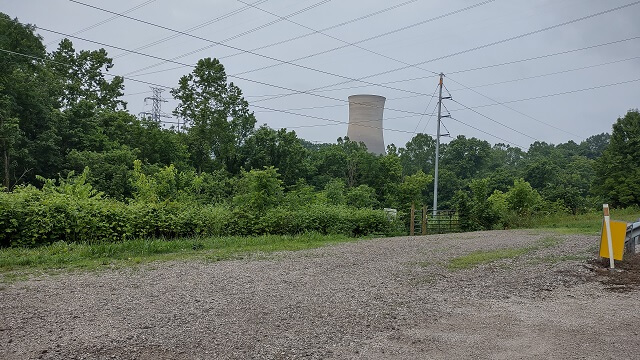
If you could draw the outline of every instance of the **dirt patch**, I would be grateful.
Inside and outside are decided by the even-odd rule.
[[[607,290],[618,292],[627,292],[640,289],[640,254],[633,255],[626,255],[623,261],[616,261],[615,270],[609,270],[609,259],[602,258],[591,261],[593,271],[598,275],[596,279],[607,286]]]

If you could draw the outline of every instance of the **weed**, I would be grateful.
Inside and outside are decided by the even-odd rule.
[[[531,227],[540,229],[551,230],[565,234],[584,234],[595,235],[600,233],[602,226],[603,215],[599,212],[593,212],[589,213],[576,215],[563,214],[559,214],[543,217],[533,219]],[[631,208],[617,210],[613,209],[611,212],[612,219],[622,221],[631,222],[636,221],[640,216],[639,208],[629,207]]]
[[[446,267],[451,270],[465,269],[477,266],[478,265],[493,262],[499,260],[518,257],[533,250],[532,248],[509,248],[505,249],[501,249],[485,251],[478,251],[452,259]]]
[[[537,241],[531,246],[520,248],[507,248],[492,250],[484,250],[473,252],[469,254],[454,258],[448,263],[447,268],[451,270],[467,269],[479,265],[489,263],[500,260],[505,259],[515,258],[528,253],[542,249],[557,246],[563,242],[563,240],[550,236],[549,236]]]
[[[128,240],[112,243],[71,243],[59,242],[35,248],[10,248],[0,249],[0,271],[6,283],[25,278],[25,271],[32,274],[37,270],[45,270],[49,273],[58,270],[90,270],[131,266],[158,261],[189,259],[198,259],[208,261],[217,261],[242,258],[248,253],[259,253],[266,254],[278,251],[294,251],[319,247],[334,243],[353,241],[357,239],[341,235],[325,235],[314,233],[292,236],[268,235],[252,237],[206,237],[165,240],[161,239],[144,239]]]

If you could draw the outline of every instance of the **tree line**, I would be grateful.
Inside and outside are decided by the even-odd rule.
[[[185,124],[183,131],[165,128],[149,119],[129,113],[123,100],[124,78],[108,74],[115,64],[104,49],[77,51],[69,39],[62,40],[55,51],[48,52],[32,26],[0,13],[0,48],[10,51],[0,53],[0,151],[2,155],[2,185],[8,193],[27,186],[42,188],[46,179],[69,179],[69,174],[80,174],[102,197],[122,202],[194,202],[200,204],[219,204],[263,210],[276,207],[283,203],[320,204],[376,209],[391,207],[406,211],[412,203],[430,205],[433,200],[432,175],[434,171],[435,139],[425,134],[416,134],[404,147],[388,146],[386,155],[372,155],[363,144],[339,137],[335,143],[314,144],[298,137],[294,131],[259,126],[240,88],[228,80],[223,65],[216,59],[202,58],[191,72],[182,76],[171,93],[179,103],[173,114]],[[614,124],[611,135],[605,133],[592,136],[579,143],[572,141],[556,145],[536,141],[527,150],[460,135],[440,148],[439,207],[459,210],[465,229],[484,229],[517,225],[519,219],[531,215],[559,212],[579,213],[595,209],[605,201],[616,207],[640,206],[640,113],[631,109]]]

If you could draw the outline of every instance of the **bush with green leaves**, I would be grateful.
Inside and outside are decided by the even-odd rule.
[[[136,238],[170,238],[196,236],[252,235],[273,234],[297,234],[309,232],[355,236],[374,234],[387,234],[393,229],[383,210],[361,209],[344,206],[296,202],[294,206],[286,204],[279,205],[277,200],[281,197],[279,184],[272,168],[249,174],[239,196],[248,200],[247,207],[238,207],[240,199],[233,208],[223,204],[215,205],[204,204],[193,201],[161,201],[157,195],[164,197],[173,190],[169,187],[158,187],[140,172],[136,186],[140,195],[138,199],[127,203],[104,197],[85,181],[89,173],[87,169],[80,175],[67,177],[58,181],[43,179],[44,184],[41,190],[32,186],[18,187],[12,193],[0,192],[0,243],[2,247],[17,246],[30,247],[54,243],[58,241],[73,242],[112,242]],[[299,189],[303,197],[311,190],[304,186]],[[169,166],[164,174],[175,175],[175,171]]]

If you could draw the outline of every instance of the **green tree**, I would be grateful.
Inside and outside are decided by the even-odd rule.
[[[513,185],[506,194],[506,200],[509,206],[509,209],[515,211],[518,215],[523,216],[530,215],[533,211],[535,207],[539,205],[542,200],[540,195],[529,183],[522,179],[515,179]]]
[[[346,196],[347,205],[352,206],[358,208],[374,208],[378,206],[378,201],[376,196],[375,189],[372,188],[366,185],[361,185],[356,187],[349,189]]]
[[[324,192],[325,195],[329,204],[334,205],[342,205],[346,204],[345,190],[346,188],[344,181],[341,179],[333,179],[325,185]]]
[[[640,205],[640,114],[637,109],[628,111],[624,118],[619,118],[613,126],[610,142],[603,154],[596,162],[596,176],[594,190],[603,200],[616,207],[625,207],[635,205]]]
[[[115,110],[119,107],[126,108],[126,103],[118,98],[123,95],[124,79],[119,76],[114,76],[110,81],[105,78],[106,74],[113,66],[112,59],[108,55],[105,49],[91,51],[83,50],[77,53],[69,39],[63,39],[59,44],[58,49],[48,56],[52,61],[46,63],[52,70],[60,84],[61,93],[60,98],[61,103],[64,108],[71,108],[82,102],[87,102],[98,108],[103,109]]]
[[[443,149],[441,162],[440,163],[443,169],[447,169],[462,179],[471,179],[478,175],[482,174],[486,169],[491,151],[491,146],[488,142],[474,138],[467,139],[464,135],[459,135],[453,140]]]
[[[306,164],[305,160],[308,155],[308,151],[303,147],[301,142],[294,131],[287,132],[286,129],[274,130],[264,125],[259,128],[248,138],[240,149],[241,161],[244,165],[243,168],[247,171],[253,169],[260,169],[270,166],[277,168],[282,175],[282,179],[285,185],[293,185],[301,178],[305,177],[307,173]]]
[[[59,141],[55,122],[57,118],[55,114],[56,104],[56,88],[52,86],[53,76],[47,69],[42,59],[46,56],[45,48],[39,36],[35,34],[35,26],[22,24],[17,19],[13,19],[0,12],[0,48],[14,53],[0,53],[0,149],[2,160],[2,183],[5,188],[9,189],[17,183],[24,181],[35,183],[35,174],[49,176],[59,167],[60,157]]]
[[[602,156],[602,155],[609,144],[611,136],[607,133],[602,133],[600,134],[591,136],[582,142],[579,147],[580,155],[587,157],[589,159],[596,159]]]
[[[283,198],[283,191],[282,182],[279,178],[280,176],[274,167],[268,167],[262,170],[253,169],[248,172],[242,172],[241,177],[237,185],[237,195],[234,196],[233,201],[234,205],[242,211],[254,213],[262,211],[275,206],[281,202]]]
[[[435,139],[426,134],[418,134],[405,144],[405,147],[399,150],[399,154],[404,175],[410,175],[415,174],[419,169],[426,174],[433,173],[434,169],[435,149]]]
[[[426,174],[419,169],[415,174],[403,177],[402,183],[398,186],[397,195],[397,199],[394,206],[396,206],[404,210],[410,209],[412,203],[419,207],[422,205],[427,204],[427,194],[429,194],[430,187],[429,186],[433,180],[433,176]]]
[[[192,73],[181,77],[177,88],[173,89],[170,93],[180,102],[173,114],[183,119],[188,127],[188,134],[189,146],[193,161],[199,173],[204,170],[223,167],[233,173],[239,171],[238,150],[253,131],[256,120],[243,97],[240,88],[231,83],[227,83],[227,77],[223,65],[216,59],[207,58],[199,60]]]

